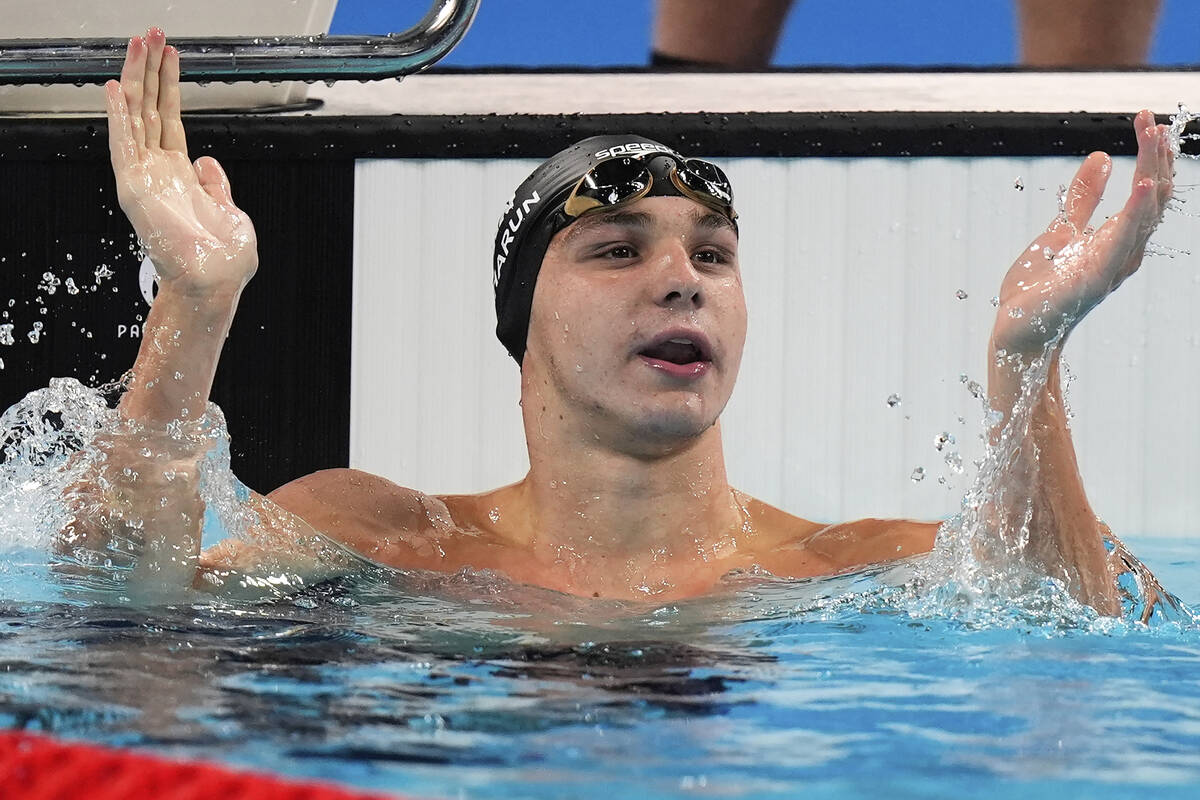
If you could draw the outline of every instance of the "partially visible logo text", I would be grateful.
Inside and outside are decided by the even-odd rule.
[[[509,248],[521,226],[528,216],[531,209],[539,203],[541,199],[537,191],[533,191],[530,196],[518,205],[515,199],[510,202],[501,221],[499,247],[494,265],[493,280],[494,289],[498,285],[502,268],[509,255]]]
[[[664,145],[648,142],[634,142],[615,145],[595,153],[594,158],[607,159],[628,155],[639,155],[650,152],[675,153],[672,149]]]

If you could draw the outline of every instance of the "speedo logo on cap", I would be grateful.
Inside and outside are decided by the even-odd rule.
[[[618,144],[594,153],[594,157],[600,159],[607,159],[627,155],[636,155],[648,152],[654,152],[675,153],[672,149],[664,145],[648,142],[636,141],[623,144]]]

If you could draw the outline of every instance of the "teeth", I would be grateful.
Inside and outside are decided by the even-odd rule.
[[[671,342],[669,343],[686,344],[690,345],[693,344],[692,340],[684,338],[673,338],[667,341]]]

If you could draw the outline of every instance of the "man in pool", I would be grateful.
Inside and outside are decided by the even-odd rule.
[[[497,233],[494,268],[500,338],[519,365],[530,471],[521,482],[479,495],[431,496],[352,468],[308,474],[250,502],[260,515],[254,540],[231,539],[200,553],[201,504],[197,490],[197,453],[174,453],[168,479],[163,461],[144,458],[133,443],[110,442],[112,476],[116,491],[156,538],[145,543],[133,580],[149,585],[236,591],[242,576],[284,571],[311,583],[338,570],[316,553],[314,530],[375,562],[397,567],[450,572],[465,568],[496,570],[514,580],[582,596],[663,601],[708,593],[729,571],[758,566],[779,576],[821,576],[927,552],[933,547],[938,523],[869,519],[832,526],[799,518],[738,492],[726,480],[719,418],[736,380],[748,320],[738,256],[738,228],[731,187],[720,169],[631,134],[587,139],[549,159],[518,189]],[[180,114],[178,55],[158,28],[131,40],[120,81],[106,84],[111,154],[121,204],[158,270],[160,287],[120,413],[150,435],[202,417],[219,355],[242,290],[259,266],[253,225],[233,201],[224,172],[212,157],[189,162]],[[1022,372],[1049,347],[1049,379],[1033,399],[1032,425],[1012,468],[1031,481],[1028,559],[1104,614],[1120,612],[1116,575],[1105,546],[1106,530],[1089,507],[1077,469],[1060,393],[1058,362],[1066,332],[1140,265],[1146,243],[1171,193],[1172,158],[1165,128],[1144,111],[1135,120],[1139,150],[1132,192],[1123,210],[1094,231],[1086,228],[1110,174],[1110,158],[1097,152],[1085,159],[1066,195],[1063,211],[1020,257],[1004,281],[989,361],[989,402],[1007,418],[1020,396]],[[87,525],[66,534],[64,548],[87,542]]]

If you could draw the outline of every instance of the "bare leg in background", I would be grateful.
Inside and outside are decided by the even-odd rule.
[[[1019,31],[1021,63],[1030,66],[1056,67],[1136,66],[1146,63],[1161,7],[1161,0],[1015,0]],[[653,36],[654,54],[674,62],[748,69],[764,67],[770,63],[792,0],[657,0]]]
[[[1016,0],[1019,31],[1021,63],[1029,66],[1052,67],[1073,67],[1135,66],[1146,63],[1160,10],[1161,0]]]
[[[792,4],[791,0],[657,0],[654,26],[653,45],[655,53],[675,61],[745,69],[765,67],[770,63],[785,19]]]

